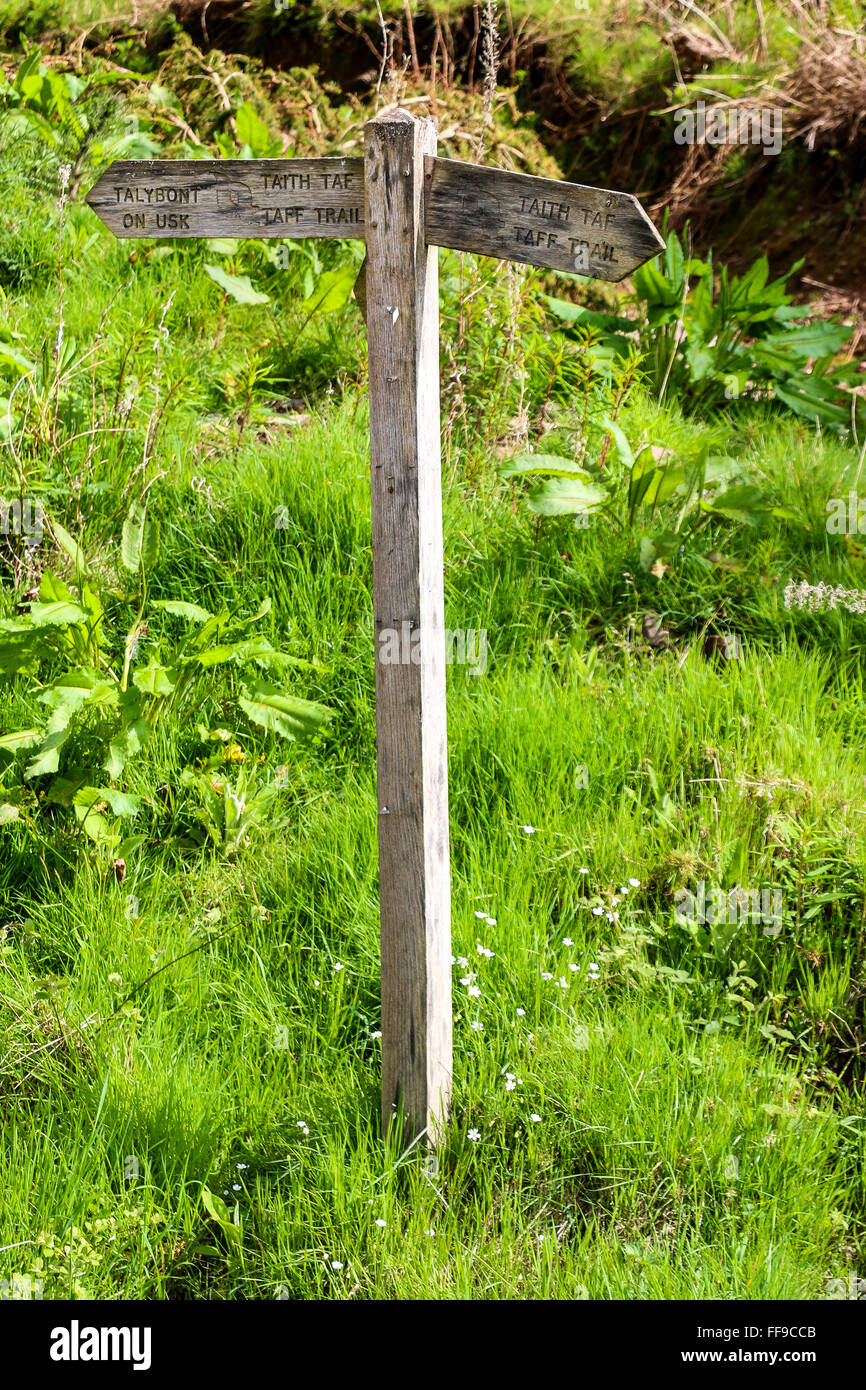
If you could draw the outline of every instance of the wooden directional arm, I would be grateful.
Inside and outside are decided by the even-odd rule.
[[[116,235],[126,238],[247,238],[366,237],[364,160],[357,158],[263,160],[118,161],[109,168],[86,197],[89,205]],[[422,227],[426,243],[612,281],[620,280],[664,248],[664,242],[633,194],[556,181],[428,155],[424,159]]]
[[[114,162],[89,192],[86,201],[113,233],[121,237],[236,238],[364,237],[364,166],[362,158],[327,158],[313,159],[209,160],[142,160]]]
[[[432,156],[425,160],[425,230],[428,243],[611,281],[620,280],[664,248],[664,242],[634,195],[535,177]]]

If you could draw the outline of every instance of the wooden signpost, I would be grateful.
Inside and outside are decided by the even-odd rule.
[[[424,1136],[434,1145],[450,1107],[452,1064],[451,958],[442,510],[439,400],[438,245],[614,281],[621,280],[665,245],[634,196],[437,158],[436,124],[397,110],[383,114],[366,124],[365,158],[160,161],[120,161],[111,166],[88,194],[87,202],[117,237],[291,238],[362,237],[368,255],[358,288],[368,329],[374,625],[376,637],[377,783],[382,979],[382,1112],[385,1131],[398,1121],[406,1143]],[[380,635],[387,630],[420,634],[405,661],[384,661]]]

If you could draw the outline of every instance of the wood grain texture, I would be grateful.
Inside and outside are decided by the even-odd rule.
[[[366,292],[366,274],[367,260],[365,255],[354,284],[353,291],[354,296],[363,316],[366,322],[367,307]]]
[[[115,161],[89,192],[86,201],[115,235],[123,238],[146,237],[265,238],[364,237],[364,166],[361,158],[326,158],[318,159]]]
[[[452,1059],[450,904],[439,380],[437,254],[425,244],[423,221],[424,154],[436,149],[436,126],[396,110],[369,122],[365,129],[367,211],[366,309],[369,358],[374,625],[376,646],[377,765],[382,975],[383,1124],[387,1130],[402,1107],[404,1139],[408,1142],[424,1131],[433,1144],[450,1106]]]
[[[504,171],[428,155],[425,172],[425,224],[428,243],[611,281],[618,281],[664,248],[663,240],[633,195]]]

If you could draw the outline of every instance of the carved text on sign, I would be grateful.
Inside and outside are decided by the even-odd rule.
[[[327,158],[279,160],[120,161],[112,165],[90,192],[87,202],[114,233],[128,237],[222,237],[364,237],[363,160]]]
[[[635,198],[631,194],[560,182],[434,157],[426,160],[425,228],[430,243],[614,281],[619,280],[663,248],[664,243]]]

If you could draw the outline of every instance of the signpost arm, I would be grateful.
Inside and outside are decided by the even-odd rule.
[[[433,1144],[450,1105],[452,1058],[450,906],[438,329],[438,270],[436,249],[426,245],[423,208],[425,155],[436,153],[436,124],[395,110],[368,122],[365,133],[366,315],[368,327],[374,626],[376,649],[377,786],[382,976],[383,1126],[387,1131],[402,1114],[402,1137],[409,1143],[424,1131]]]

